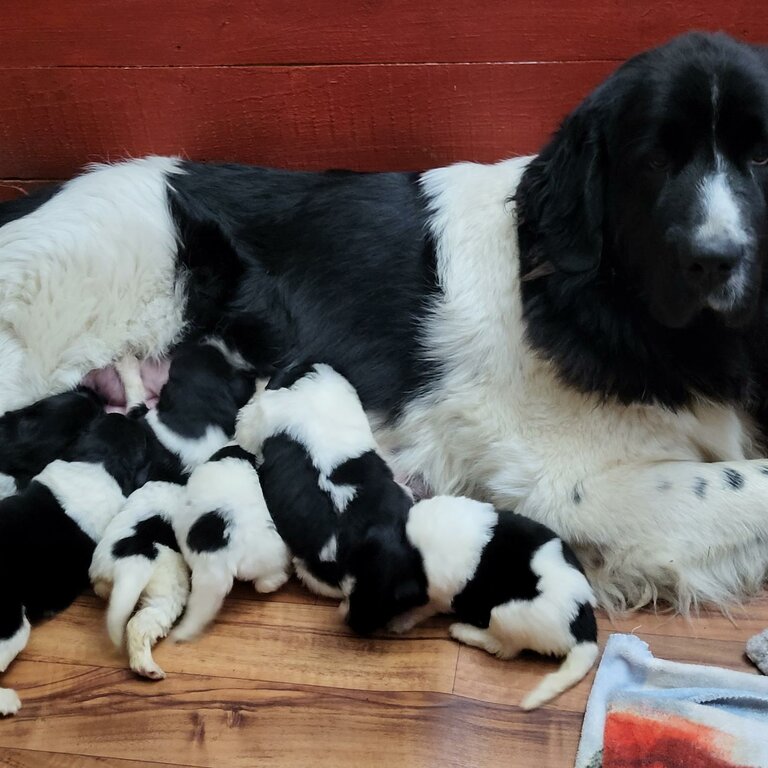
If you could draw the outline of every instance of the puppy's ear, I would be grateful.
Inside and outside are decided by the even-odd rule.
[[[590,271],[598,267],[602,253],[603,239],[605,160],[601,136],[602,111],[597,104],[600,99],[599,92],[594,94],[565,120],[551,141],[526,169],[515,196],[518,214],[518,228],[523,274],[548,268],[571,273]]]

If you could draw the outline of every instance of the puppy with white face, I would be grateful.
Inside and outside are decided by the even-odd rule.
[[[265,391],[256,395],[240,413],[237,431],[238,441],[262,457],[259,473],[266,501],[279,532],[292,551],[297,574],[308,587],[319,594],[346,598],[344,608],[347,622],[356,632],[369,633],[386,624],[391,617],[415,606],[427,591],[417,550],[406,540],[405,525],[413,497],[398,483],[379,451],[357,393],[347,380],[326,364],[308,364],[287,369],[272,377]]]
[[[545,526],[515,513],[495,510],[492,505],[460,497],[437,496],[417,503],[411,509],[406,529],[408,537],[420,554],[426,576],[428,599],[423,606],[395,619],[390,626],[393,631],[404,632],[420,621],[437,613],[453,613],[457,620],[450,628],[451,635],[459,641],[485,650],[507,660],[525,649],[547,655],[567,656],[559,670],[547,676],[521,703],[524,710],[539,707],[575,684],[585,676],[598,656],[597,631],[593,608],[596,602],[592,589],[571,549]]]
[[[90,390],[85,387],[46,398],[24,408],[6,413],[0,417],[0,498],[4,498],[26,487],[32,478],[45,468],[49,463],[61,457],[79,434],[104,409],[101,400]]]
[[[117,647],[121,647],[126,634],[130,668],[139,675],[152,679],[162,679],[166,675],[152,657],[152,646],[167,633],[184,610],[189,592],[189,570],[178,546],[172,522],[187,503],[184,485],[161,481],[148,483],[131,494],[121,511],[111,520],[95,550],[89,572],[94,591],[108,601],[107,624],[110,637]]]
[[[235,579],[253,582],[256,591],[266,593],[279,589],[290,577],[290,555],[271,518],[261,490],[253,456],[238,446],[230,444],[213,455],[209,461],[196,468],[188,479],[186,490],[186,503],[173,518],[174,530],[184,556],[192,571],[192,586],[184,616],[172,635],[174,640],[183,641],[197,636],[216,616]]]
[[[125,503],[125,496],[142,483],[147,471],[147,431],[143,425],[116,414],[98,416],[61,459],[53,462],[34,478],[25,490],[0,502],[0,622],[0,672],[4,671],[27,644],[32,622],[66,608],[88,584],[88,571],[95,546],[109,522]],[[18,712],[20,701],[15,691],[0,687],[0,715]]]
[[[177,457],[187,472],[206,461],[218,450],[228,443],[234,432],[237,413],[253,394],[255,383],[255,373],[242,357],[217,337],[206,337],[182,343],[174,352],[171,360],[168,379],[160,394],[156,408],[146,412],[146,419],[162,446]]]

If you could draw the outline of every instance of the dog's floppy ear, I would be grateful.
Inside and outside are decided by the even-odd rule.
[[[605,162],[601,138],[601,111],[596,104],[601,95],[595,93],[566,119],[550,142],[526,169],[515,196],[518,213],[518,230],[523,268],[527,271],[552,269],[572,273],[595,270],[600,262],[603,243],[604,182]]]

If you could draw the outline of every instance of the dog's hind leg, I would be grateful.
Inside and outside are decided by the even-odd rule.
[[[496,638],[489,631],[464,623],[455,623],[450,626],[449,631],[451,637],[460,642],[486,651],[491,654],[510,658],[516,654],[508,654],[504,653],[505,650]]]
[[[173,632],[171,637],[175,641],[184,641],[189,640],[200,634],[203,630],[215,617],[220,609],[224,599],[231,589],[233,582],[233,575],[227,571],[223,563],[212,561],[206,556],[206,560],[202,562],[198,561],[193,568],[191,589],[186,610],[180,623]]]
[[[0,632],[2,636],[0,640],[0,672],[4,672],[11,663],[27,644],[31,631],[31,627],[20,601],[5,599],[0,607]],[[0,716],[13,715],[21,708],[21,702],[17,694],[13,689],[5,688],[0,688]]]
[[[189,593],[189,575],[185,561],[180,554],[159,544],[154,573],[147,584],[140,602],[139,609],[128,623],[126,630],[127,647],[129,658],[130,668],[138,675],[152,679],[161,679],[165,677],[165,673],[153,659],[152,648],[159,639],[165,637],[184,609]]]

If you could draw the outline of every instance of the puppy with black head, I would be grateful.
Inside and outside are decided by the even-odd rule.
[[[257,373],[237,351],[229,347],[221,337],[209,336],[185,342],[174,351],[170,364],[168,380],[161,391],[156,408],[146,411],[146,420],[162,446],[178,458],[187,474],[228,443],[234,433],[237,413],[253,394]]]
[[[88,571],[95,546],[112,517],[122,508],[126,495],[143,482],[148,473],[148,434],[143,425],[117,414],[103,414],[94,419],[61,459],[50,464],[19,494],[0,501],[0,598],[0,672],[4,671],[27,644],[32,622],[65,609],[88,584]],[[21,702],[14,690],[0,687],[0,714],[7,715],[17,712]]]
[[[428,594],[424,605],[396,618],[389,626],[393,631],[404,632],[435,613],[452,613],[457,621],[449,629],[456,640],[485,650],[501,658],[510,659],[525,649],[566,658],[559,670],[549,675],[524,698],[521,706],[525,709],[537,708],[580,681],[592,667],[598,655],[597,630],[593,609],[596,603],[595,596],[578,560],[570,548],[547,527],[513,512],[496,510],[492,505],[462,497],[438,496],[416,503],[410,511],[406,530],[409,541],[416,547],[423,565]]]
[[[103,409],[103,404],[99,397],[89,389],[81,387],[74,390],[46,398],[26,407],[6,413],[0,418],[0,499],[26,487],[32,478],[45,468],[49,463],[61,457],[78,435]]]
[[[369,634],[385,624],[392,617],[426,601],[426,583],[417,550],[406,540],[405,525],[413,497],[395,481],[391,470],[381,455],[356,392],[346,379],[326,364],[306,364],[287,369],[274,376],[263,393],[257,393],[238,418],[237,441],[262,458],[259,473],[264,494],[277,529],[291,550],[297,574],[310,589],[322,595],[344,597],[347,623],[357,632]]]

